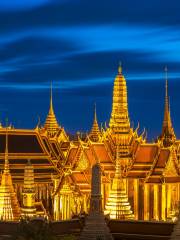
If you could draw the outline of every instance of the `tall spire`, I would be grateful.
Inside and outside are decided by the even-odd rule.
[[[4,169],[1,180],[0,191],[0,220],[9,221],[19,220],[20,216],[20,209],[16,194],[13,187],[12,178],[9,169],[8,150],[8,136],[7,131],[6,129],[6,133],[5,156],[5,160]]]
[[[50,137],[53,137],[58,129],[59,129],[59,127],[54,111],[53,106],[53,102],[52,87],[52,83],[51,81],[50,94],[50,103],[49,112],[46,119],[44,126],[44,127],[47,131]]]
[[[172,126],[172,123],[170,113],[170,108],[168,92],[168,70],[166,66],[165,68],[165,95],[164,112],[164,116],[162,129],[162,133],[160,137],[159,138],[164,141],[163,142],[164,147],[167,147],[171,145],[175,139],[176,138],[175,135],[174,130]]]
[[[112,111],[109,125],[111,130],[114,132],[119,133],[125,133],[129,132],[130,128],[130,123],[128,113],[127,93],[126,81],[122,73],[122,66],[120,62],[118,69],[118,73],[116,77],[114,82],[113,97]]]
[[[91,130],[89,134],[89,138],[94,142],[98,142],[100,137],[100,132],[97,119],[96,106],[96,102],[94,105],[94,119],[93,124]]]

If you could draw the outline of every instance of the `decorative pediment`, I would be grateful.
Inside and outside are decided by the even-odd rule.
[[[168,161],[165,168],[163,173],[164,177],[174,177],[178,176],[178,174],[174,160],[172,156],[173,156],[172,153],[171,153]]]
[[[89,162],[87,158],[84,153],[83,151],[82,153],[77,164],[76,170],[81,171],[82,171],[86,170],[89,166]]]

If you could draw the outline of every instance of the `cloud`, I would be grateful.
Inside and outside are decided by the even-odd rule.
[[[31,1],[27,0],[1,0],[0,3],[0,12],[5,11],[15,11],[27,9],[31,9],[37,7],[47,4],[51,1],[49,0],[29,0]]]

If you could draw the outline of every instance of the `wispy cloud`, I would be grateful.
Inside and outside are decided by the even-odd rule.
[[[5,11],[15,11],[19,10],[30,9],[38,7],[49,3],[51,1],[49,0],[32,0],[28,1],[24,0],[1,0],[0,3],[0,12]],[[50,0],[52,1],[54,0]]]

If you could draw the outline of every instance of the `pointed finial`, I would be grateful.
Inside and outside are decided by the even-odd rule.
[[[53,99],[52,94],[52,82],[51,80],[50,91],[50,109],[52,112],[53,108],[53,102],[52,97]]]
[[[98,122],[97,121],[97,117],[96,106],[96,101],[94,104],[94,121]]]
[[[119,62],[118,73],[121,74],[122,74],[122,62],[121,61]]]
[[[165,93],[165,97],[168,98],[168,70],[166,65],[165,70],[165,91],[166,89]]]

